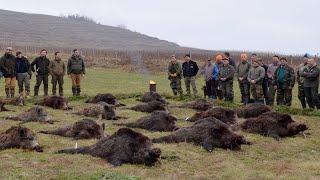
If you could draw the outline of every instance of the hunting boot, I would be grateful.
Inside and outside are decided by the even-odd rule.
[[[76,91],[77,89],[76,94],[77,92],[76,96],[80,96],[81,90],[80,86],[77,86]]]
[[[56,94],[56,88],[54,86],[52,90],[52,95],[55,96]]]
[[[10,92],[9,88],[5,88],[6,98],[9,99],[10,97]]]
[[[34,89],[34,96],[38,96],[39,88],[40,87],[35,86]]]
[[[72,90],[73,96],[76,96],[77,92],[77,90],[76,86],[72,86]]]
[[[11,98],[13,98],[15,94],[15,88],[11,88],[10,91]]]
[[[44,86],[44,96],[48,96],[48,86]]]

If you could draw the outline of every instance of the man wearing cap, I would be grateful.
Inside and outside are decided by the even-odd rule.
[[[276,69],[275,74],[274,88],[275,88],[277,92],[277,96],[276,101],[277,101],[277,105],[282,105],[291,106],[292,100],[292,90],[294,86],[295,82],[295,78],[294,69],[288,65],[287,60],[284,56],[280,60],[281,63],[279,67]]]
[[[237,68],[236,74],[237,74],[238,81],[241,94],[242,103],[247,104],[249,103],[250,97],[250,83],[249,83],[247,78],[249,71],[251,67],[251,66],[248,61],[248,57],[246,53],[242,53],[240,56],[241,60]]]
[[[12,47],[7,47],[4,56],[1,57],[0,62],[0,68],[5,78],[5,90],[6,96],[7,98],[11,98],[14,97],[15,90],[16,76],[16,69],[17,61],[16,57],[12,54]]]
[[[279,56],[275,55],[272,58],[272,63],[268,65],[267,74],[268,82],[269,86],[268,95],[268,100],[267,104],[270,105],[274,105],[275,93],[276,92],[273,85],[274,83],[274,78],[275,72],[279,65]]]
[[[250,84],[250,88],[252,96],[253,96],[254,100],[255,103],[264,104],[264,99],[263,94],[262,83],[265,76],[265,71],[263,67],[262,68],[260,64],[257,59],[253,59],[252,64],[253,62],[252,67],[249,71],[248,76],[248,78],[247,78]]]
[[[320,107],[320,103],[318,95],[319,83],[320,70],[317,64],[313,58],[309,58],[311,59],[308,59],[308,63],[306,67],[303,70],[300,75],[303,77],[304,77],[304,86],[305,94],[309,107],[313,109],[316,107],[319,111]]]
[[[181,64],[178,62],[177,61],[175,55],[172,55],[171,58],[171,60],[168,67],[168,78],[170,81],[170,86],[173,92],[174,96],[177,96],[178,92],[181,98],[183,94],[183,92],[181,86],[182,71]]]
[[[305,54],[303,57],[303,63],[300,64],[297,68],[297,73],[298,89],[298,97],[303,109],[305,109],[307,105],[306,100],[306,98],[304,88],[304,80],[305,78],[300,75],[307,66],[308,60],[310,58],[309,54]],[[308,104],[309,107],[314,105],[312,105],[312,104]]]
[[[220,82],[221,87],[223,94],[223,96],[225,101],[233,102],[234,97],[233,88],[233,81],[235,70],[233,66],[229,64],[229,60],[228,58],[224,58],[223,60],[223,64],[220,69],[218,78]]]
[[[196,62],[191,60],[191,56],[188,54],[186,55],[185,56],[185,61],[182,65],[183,74],[186,88],[187,94],[189,97],[191,94],[190,89],[190,85],[192,86],[193,92],[196,97],[197,95],[197,90],[195,80],[196,80],[196,76],[198,72],[199,69]]]

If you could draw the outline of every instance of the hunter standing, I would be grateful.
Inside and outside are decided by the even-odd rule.
[[[274,78],[276,69],[279,67],[279,56],[275,55],[272,58],[272,63],[268,65],[267,74],[268,82],[269,86],[268,95],[268,100],[267,104],[272,106],[274,105],[275,95],[276,90],[275,90],[273,85],[275,80]]]
[[[190,85],[192,86],[193,92],[196,97],[197,95],[197,90],[195,80],[196,82],[196,76],[198,72],[199,69],[196,62],[191,60],[191,56],[188,54],[186,55],[185,56],[185,61],[182,65],[184,79],[186,88],[187,94],[189,97],[191,94],[190,89]]]
[[[213,79],[212,74],[214,70],[214,65],[211,61],[211,58],[207,58],[209,59],[207,60],[202,68],[202,72],[204,77],[205,83],[205,85],[206,93],[208,97],[213,99],[214,98],[213,95]]]
[[[259,60],[256,60],[252,61],[252,68],[250,68],[248,75],[248,80],[250,84],[250,88],[252,96],[253,96],[254,100],[255,103],[264,104],[264,99],[262,85],[265,74],[265,70],[260,64],[258,61]]]
[[[173,92],[174,96],[177,96],[178,92],[180,96],[182,96],[183,94],[183,92],[181,86],[182,71],[181,64],[178,62],[177,61],[175,55],[172,55],[171,58],[171,60],[168,67],[168,78],[170,81],[170,86]]]
[[[277,100],[277,105],[282,105],[291,106],[292,100],[292,90],[294,86],[295,82],[295,78],[294,69],[288,65],[287,59],[284,57],[283,56],[280,60],[281,63],[279,67],[276,69],[275,74],[274,89],[276,89],[277,93],[276,102]]]
[[[308,64],[307,67],[304,68],[301,74],[301,76],[305,78],[304,81],[304,88],[306,97],[309,107],[310,108],[314,109],[316,107],[319,111],[320,107],[320,102],[318,94],[319,84],[320,69],[318,65],[316,64],[315,59],[311,58],[308,60]]]
[[[44,91],[44,96],[47,96],[48,94],[48,84],[49,68],[50,60],[46,57],[47,55],[47,51],[48,50],[42,49],[40,53],[40,56],[34,59],[34,60],[31,64],[31,68],[33,73],[34,72],[36,76],[36,83],[34,87],[34,96],[38,96],[39,88],[41,84],[42,83],[43,83]]]
[[[62,96],[63,96],[63,85],[64,81],[63,79],[66,72],[66,67],[64,63],[61,58],[60,52],[55,52],[55,58],[54,60],[50,62],[49,69],[49,71],[52,77],[52,94],[55,95],[56,95],[56,89],[57,83],[59,86],[59,95]]]
[[[67,72],[70,77],[72,81],[72,90],[73,96],[80,96],[81,90],[81,77],[82,79],[85,75],[85,65],[83,57],[82,57],[77,49],[75,49],[73,50],[73,54],[71,57],[68,61],[67,70]]]
[[[300,102],[303,109],[305,109],[307,106],[306,97],[304,87],[304,80],[305,78],[301,76],[302,71],[303,73],[304,68],[306,68],[308,63],[308,59],[311,57],[307,54],[305,54],[303,58],[303,63],[300,64],[297,69],[297,73],[298,89],[298,98]],[[311,105],[311,107],[313,106],[312,104],[308,104],[309,108]]]
[[[220,69],[219,74],[219,79],[223,95],[225,101],[233,102],[234,97],[233,88],[233,80],[235,72],[235,70],[233,66],[229,64],[229,60],[228,58],[224,58],[223,60],[223,64]]]
[[[31,68],[30,64],[28,60],[25,56],[23,56],[22,52],[18,51],[17,53],[16,51],[17,65],[17,78],[19,90],[19,94],[23,93],[25,87],[25,92],[27,97],[29,97],[30,93],[30,86],[31,72]]]
[[[7,98],[11,98],[14,97],[15,92],[16,74],[16,68],[17,62],[16,58],[12,53],[13,50],[12,47],[7,47],[4,56],[1,57],[0,62],[0,67],[4,77],[5,77],[5,90],[6,96]]]
[[[247,104],[249,103],[250,97],[250,84],[247,79],[249,71],[251,67],[251,66],[248,61],[248,57],[247,54],[244,53],[240,55],[241,61],[238,66],[237,68],[237,72],[236,72],[238,79],[239,86],[241,94],[242,103]]]

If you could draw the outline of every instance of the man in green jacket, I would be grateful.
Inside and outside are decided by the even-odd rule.
[[[249,103],[250,97],[250,83],[249,83],[247,78],[249,71],[251,67],[251,66],[248,61],[248,57],[246,53],[242,53],[240,56],[241,60],[237,68],[237,74],[239,86],[241,94],[242,103],[247,104]]]
[[[277,105],[282,105],[291,106],[292,100],[292,90],[294,86],[295,82],[295,78],[294,69],[288,65],[287,60],[284,56],[280,60],[281,63],[279,67],[276,69],[275,74],[274,88],[275,88],[277,92],[277,96],[276,101],[277,101]]]
[[[182,69],[181,64],[178,62],[177,61],[175,55],[172,55],[171,58],[171,60],[168,67],[168,78],[170,81],[170,86],[173,92],[174,96],[177,96],[178,92],[180,96],[182,96],[183,94],[183,92],[181,87]]]
[[[303,73],[304,68],[306,68],[307,67],[308,59],[311,57],[307,54],[305,54],[303,58],[303,63],[300,64],[297,69],[297,74],[298,90],[298,97],[302,106],[303,109],[306,108],[307,104],[306,102],[306,98],[304,88],[304,77],[301,76],[302,71]],[[309,108],[311,106],[313,106],[308,104]]]
[[[233,80],[235,72],[235,70],[233,66],[229,64],[229,60],[228,58],[224,58],[223,60],[223,64],[220,69],[218,77],[222,91],[223,95],[225,101],[233,102],[234,97],[233,88]]]
[[[304,76],[304,86],[305,94],[309,107],[313,109],[314,108],[316,107],[319,111],[320,107],[320,103],[318,95],[319,83],[320,69],[318,65],[316,64],[315,59],[311,58],[308,60],[308,64],[307,67],[303,69],[302,73],[300,74],[303,78]]]
[[[7,98],[11,98],[14,97],[16,80],[16,71],[17,61],[16,57],[12,54],[12,47],[7,47],[4,56],[1,57],[0,62],[0,68],[5,78],[5,88],[6,96]]]
[[[81,88],[80,86],[81,82],[81,77],[82,79],[85,75],[85,65],[84,60],[77,49],[75,49],[73,50],[73,54],[71,57],[68,61],[67,70],[68,75],[71,77],[72,83],[72,88],[73,96],[80,96]]]
[[[52,94],[55,95],[56,95],[56,89],[57,83],[59,86],[59,95],[62,96],[63,96],[63,85],[64,81],[63,79],[66,72],[66,68],[64,63],[61,59],[61,57],[60,52],[55,52],[55,58],[54,60],[50,62],[49,67],[49,71],[52,77]]]
[[[265,77],[265,70],[261,65],[259,61],[259,60],[256,59],[252,61],[253,64],[251,69],[250,69],[248,74],[248,78],[247,78],[250,83],[250,87],[251,93],[254,99],[254,101],[255,103],[264,104],[264,97],[262,85],[264,77]]]

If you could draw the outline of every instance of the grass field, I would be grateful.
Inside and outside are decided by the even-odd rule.
[[[44,153],[29,152],[13,149],[0,151],[0,179],[320,179],[320,116],[299,116],[295,115],[293,119],[307,124],[311,128],[307,132],[311,134],[306,137],[300,136],[293,138],[288,138],[277,141],[271,138],[240,132],[254,145],[242,147],[241,151],[235,151],[215,149],[211,154],[198,146],[186,143],[174,144],[156,144],[155,146],[161,148],[162,154],[169,157],[152,167],[148,167],[141,165],[123,165],[119,167],[113,167],[104,160],[85,155],[73,155],[55,154],[56,150],[73,147],[78,143],[78,147],[93,144],[97,140],[84,140],[76,141],[66,138],[56,136],[37,134],[38,141],[44,148]],[[81,108],[86,97],[105,92],[113,93],[120,98],[121,102],[130,106],[136,104],[136,96],[148,91],[148,83],[151,79],[156,81],[158,90],[162,95],[171,96],[171,91],[166,75],[144,75],[124,72],[119,70],[89,69],[83,83],[83,92],[85,98],[74,99],[70,98],[72,106],[76,109]],[[23,125],[36,131],[55,128],[72,123],[83,118],[63,111],[47,109],[57,122],[53,125],[34,123],[30,123]],[[0,133],[18,123],[5,120],[3,118],[32,106],[33,98],[24,108],[9,106],[7,107],[17,112],[0,113]],[[119,122],[133,121],[147,114],[118,108],[119,115],[130,118]],[[171,113],[178,118],[185,118],[196,112],[188,109],[176,109],[171,109]],[[139,129],[135,129],[151,138],[163,136],[169,133],[150,132]],[[113,125],[114,121],[107,121],[106,133],[111,134],[121,127]],[[65,78],[65,96],[71,96],[71,89],[70,80]],[[235,83],[235,91],[236,101],[239,102],[240,97],[238,87]],[[295,87],[293,107],[299,108]],[[188,126],[192,124],[181,120],[177,123],[182,126]],[[181,103],[169,98],[172,104]],[[198,89],[203,82],[199,78]],[[4,86],[2,78],[0,88]],[[5,93],[1,91],[1,98]],[[35,83],[33,78],[32,87]]]

